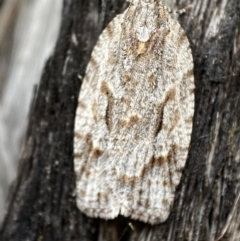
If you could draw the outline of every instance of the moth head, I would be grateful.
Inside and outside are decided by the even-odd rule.
[[[131,3],[134,10],[134,14],[132,16],[132,12],[130,12],[131,16],[129,16],[129,19],[133,18],[133,21],[129,21],[132,23],[136,37],[139,41],[143,42],[147,42],[155,32],[165,24],[166,20],[165,10],[163,0],[132,0]]]

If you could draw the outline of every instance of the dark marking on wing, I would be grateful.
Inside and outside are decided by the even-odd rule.
[[[82,135],[78,132],[74,132],[74,138],[79,139],[84,139],[86,137]]]
[[[92,57],[89,62],[89,65],[92,65],[93,69],[97,69],[95,68],[98,67],[98,62]]]
[[[92,154],[93,158],[98,158],[102,155],[104,151],[100,149],[96,148],[93,148],[92,150]]]
[[[187,69],[189,70],[185,73],[184,73],[183,77],[183,81],[185,81],[185,82],[189,80],[189,78],[193,77],[193,69],[191,68],[192,69]]]
[[[155,138],[162,129],[163,127],[164,106],[170,101],[174,101],[176,97],[176,89],[177,88],[173,87],[166,93],[165,98],[162,103],[159,104],[156,108],[157,112],[156,127],[153,134],[154,136]]]
[[[111,131],[112,129],[112,123],[113,125],[112,121],[113,111],[114,99],[111,91],[110,90],[110,89],[106,81],[103,81],[101,85],[101,89],[100,89],[103,94],[107,95],[108,102],[108,106],[107,106],[105,119],[107,126],[108,130]]]
[[[162,129],[163,122],[164,108],[164,103],[162,103],[158,105],[156,109],[157,111],[157,116],[155,128],[153,135],[155,138]]]
[[[162,167],[162,168],[164,167],[166,162],[168,161],[166,157],[162,156],[157,157],[153,156],[152,156],[148,162],[143,165],[140,176],[141,179],[144,179],[145,175],[149,175],[147,174],[155,167]],[[151,182],[150,179],[148,184],[151,185]]]
[[[125,185],[136,186],[139,181],[139,177],[135,176],[129,176],[125,174],[119,174],[117,178],[119,182],[120,183],[125,186]]]
[[[86,109],[86,104],[84,102],[80,101],[78,103],[78,107],[82,109]]]

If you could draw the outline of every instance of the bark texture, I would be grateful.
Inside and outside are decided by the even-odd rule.
[[[20,0],[5,0],[3,4],[0,4],[0,151],[0,226],[6,209],[6,200],[8,191],[11,184],[16,177],[17,168],[19,160],[21,148],[25,134],[28,121],[29,108],[34,92],[34,88],[40,81],[42,70],[47,58],[51,55],[57,39],[60,27],[62,0]]]
[[[240,2],[235,0],[183,0],[180,5],[178,0],[165,2],[173,9],[180,9],[192,4],[191,8],[183,15],[178,18],[190,41],[194,59],[196,91],[195,110],[193,131],[190,152],[176,196],[172,211],[167,221],[161,224],[153,226],[121,217],[108,221],[88,218],[77,209],[74,196],[75,179],[73,168],[73,130],[74,118],[78,94],[82,78],[93,47],[101,31],[112,18],[127,7],[127,3],[123,0],[66,0],[64,4],[61,30],[54,54],[47,62],[31,108],[28,129],[23,149],[17,178],[11,191],[9,208],[0,232],[0,240],[12,241],[19,240],[112,240],[166,240],[177,241],[204,240],[208,241],[221,240],[238,241],[240,236],[239,218],[240,212],[239,190],[240,166],[240,49]]]

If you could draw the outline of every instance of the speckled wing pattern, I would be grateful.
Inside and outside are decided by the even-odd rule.
[[[150,0],[134,0],[123,14],[119,15],[113,19],[100,36],[94,49],[81,87],[75,121],[74,146],[74,166],[76,177],[76,198],[79,209],[89,216],[111,219],[121,215],[152,224],[160,223],[166,220],[173,204],[176,187],[178,186],[187,157],[191,137],[194,108],[194,84],[192,55],[188,40],[179,23],[172,19],[164,7],[162,1]]]

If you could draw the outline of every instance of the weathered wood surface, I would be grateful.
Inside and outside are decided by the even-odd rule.
[[[34,92],[34,86],[39,83],[43,67],[46,60],[53,51],[60,27],[62,0],[20,0],[4,0],[0,5],[0,151],[0,226],[2,222],[6,207],[5,203],[10,185],[16,176],[19,157],[23,139],[26,130],[28,119],[29,108]]]
[[[75,205],[73,162],[72,150],[74,117],[81,80],[92,49],[104,26],[118,13],[122,12],[128,5],[122,0],[110,0],[106,1],[90,0],[65,0],[61,31],[54,54],[46,64],[38,90],[32,105],[28,130],[23,150],[17,178],[11,192],[9,209],[0,233],[0,240],[109,240],[169,240],[174,241],[197,240],[201,241],[228,240],[240,240],[239,221],[240,204],[238,200],[239,196],[240,158],[240,64],[240,36],[239,32],[240,20],[240,2],[235,0],[185,0],[179,5],[177,0],[171,2],[171,8],[180,9],[192,3],[192,8],[185,14],[179,17],[179,21],[184,29],[191,43],[194,58],[195,70],[196,98],[195,103],[196,107],[190,153],[176,197],[173,209],[168,220],[164,223],[153,226],[121,217],[111,221],[89,218],[79,212]]]

